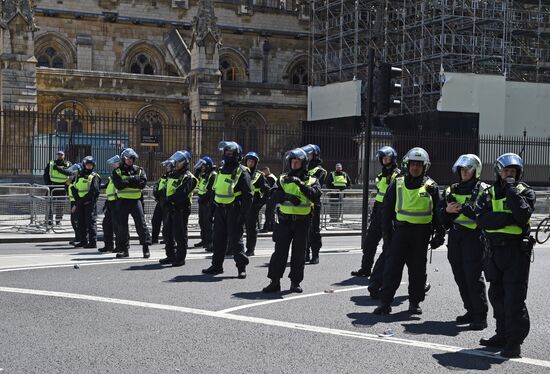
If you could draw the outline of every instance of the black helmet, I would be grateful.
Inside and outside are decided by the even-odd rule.
[[[223,157],[226,162],[230,161],[239,162],[242,160],[242,152],[243,154],[242,148],[239,144],[233,141],[223,141],[219,143],[218,148],[222,153]],[[231,155],[225,155],[226,152],[231,152]]]
[[[376,157],[377,157],[381,165],[384,166],[383,163],[383,157],[387,156],[391,157],[392,164],[396,165],[397,161],[397,153],[394,148],[393,148],[389,146],[384,146],[379,149],[376,153]]]
[[[308,161],[308,157],[307,153],[302,149],[304,148],[296,148],[286,153],[285,159],[285,164],[288,168],[289,171],[292,171],[291,164],[291,160],[296,158],[302,160],[302,165],[301,169],[307,169]]]
[[[500,174],[499,174],[501,170],[508,167],[512,167],[516,168],[517,172],[516,179],[518,181],[522,179],[524,166],[522,158],[518,155],[514,153],[505,153],[498,157],[495,162],[494,167],[495,175],[498,181],[500,178]]]

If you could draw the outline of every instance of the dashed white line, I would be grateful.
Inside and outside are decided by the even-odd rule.
[[[492,353],[473,349],[465,349],[460,347],[441,344],[389,337],[382,337],[372,334],[358,332],[289,322],[219,312],[178,306],[143,302],[138,301],[103,297],[79,294],[59,292],[18,288],[0,287],[0,292],[72,299],[87,301],[91,301],[161,310],[211,317],[244,322],[316,333],[360,339],[383,343],[393,344],[453,353],[461,353],[466,355],[477,356],[486,358],[506,360],[505,359]],[[520,358],[509,360],[514,362],[548,368],[550,368],[550,361],[527,358]]]

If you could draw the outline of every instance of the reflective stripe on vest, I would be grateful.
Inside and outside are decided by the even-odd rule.
[[[307,215],[311,213],[314,204],[304,195],[296,184],[292,182],[290,183],[285,183],[284,179],[287,175],[281,175],[279,179],[280,184],[286,194],[288,194],[299,197],[300,201],[300,205],[295,205],[288,201],[284,201],[279,208],[281,213],[289,215]],[[312,185],[317,180],[315,177],[309,176],[307,181],[303,182],[307,185]]]
[[[251,182],[253,189],[254,194],[261,194],[261,191],[259,187],[256,187],[256,184],[261,176],[261,172],[257,171],[255,171],[252,177],[252,181]]]
[[[460,213],[454,221],[454,223],[469,229],[475,230],[477,228],[477,224],[475,220],[473,220]],[[459,204],[463,205],[467,199],[471,197],[471,194],[466,195],[456,194],[451,192],[451,188],[449,186],[446,191],[448,196],[453,197]]]
[[[333,186],[338,187],[346,187],[347,185],[347,180],[344,173],[340,174],[339,175],[334,172],[331,172],[332,177],[333,181]]]
[[[426,187],[434,182],[429,178],[420,188],[416,189],[410,190],[405,186],[404,177],[398,177],[396,180],[397,199],[395,209],[397,221],[408,222],[414,224],[427,224],[433,221],[433,201],[431,196],[428,192]]]
[[[377,189],[377,191],[375,199],[376,202],[382,203],[390,183],[398,176],[400,172],[399,169],[395,169],[393,173],[390,178],[390,182],[388,184],[387,179],[387,177],[384,177],[381,172],[377,177],[376,176],[375,182]]]
[[[506,197],[499,199],[494,199],[495,195],[494,186],[492,186],[490,190],[492,209],[493,212],[498,212],[507,213],[511,215],[512,211],[507,208]],[[510,225],[494,230],[486,230],[486,232],[491,233],[499,233],[515,235],[522,235],[523,230],[520,226],[516,225]],[[521,191],[525,188],[521,184],[516,187]]]
[[[168,178],[163,176],[163,177],[160,178],[158,186],[158,191],[161,191],[167,188],[167,184]]]
[[[240,191],[235,192],[234,189],[243,171],[241,167],[238,167],[235,175],[229,174],[220,173],[216,175],[216,179],[213,187],[215,194],[215,202],[222,204],[230,204],[234,202],[236,197],[240,196],[243,193]]]
[[[93,179],[97,174],[93,171],[89,176],[85,177],[78,177],[75,186],[78,192],[79,197],[82,198],[86,196],[89,193],[91,184],[93,180]]]
[[[117,197],[121,199],[127,199],[136,200],[141,198],[142,197],[142,193],[141,189],[133,187],[125,187],[124,189],[118,190],[117,191]],[[120,176],[123,181],[129,179],[129,175],[122,174],[122,172],[120,168],[116,169],[116,173]],[[138,175],[139,177],[141,174],[141,168]]]
[[[49,170],[49,177],[51,182],[53,183],[60,184],[64,184],[68,181],[69,177],[65,175],[54,169],[55,163],[54,161],[50,161]],[[64,165],[63,168],[65,168]]]
[[[117,199],[117,192],[116,187],[115,187],[111,177],[109,177],[108,183],[106,188],[107,200],[109,201],[113,201]]]

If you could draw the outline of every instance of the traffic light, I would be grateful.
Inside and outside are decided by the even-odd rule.
[[[400,106],[401,86],[401,68],[393,66],[388,63],[378,63],[374,70],[373,94],[374,108],[374,113],[379,114],[389,113],[392,108],[396,108]]]

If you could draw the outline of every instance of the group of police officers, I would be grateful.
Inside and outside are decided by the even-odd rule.
[[[487,326],[488,305],[484,275],[490,283],[488,294],[496,322],[496,335],[480,341],[480,345],[500,347],[503,357],[520,357],[522,344],[529,331],[529,317],[525,303],[531,258],[534,241],[530,234],[530,217],[534,210],[535,192],[522,181],[523,162],[520,156],[509,152],[498,157],[494,165],[495,183],[489,186],[480,180],[482,161],[474,154],[461,155],[451,169],[458,181],[448,187],[441,196],[436,182],[427,175],[431,161],[426,150],[416,146],[405,154],[399,169],[397,153],[387,145],[376,152],[382,169],[376,178],[376,193],[360,269],[352,272],[353,276],[370,277],[368,289],[372,298],[379,299],[380,303],[373,314],[391,314],[391,305],[401,281],[404,264],[408,269],[409,313],[422,314],[420,305],[429,289],[426,268],[428,251],[444,244],[448,231],[448,258],[466,313],[456,317],[457,324],[467,324],[470,330],[484,330]],[[246,267],[254,253],[258,230],[258,215],[262,206],[266,204],[266,220],[263,231],[273,230],[274,251],[270,260],[268,274],[270,282],[262,291],[266,293],[279,292],[290,250],[290,291],[301,293],[306,261],[317,265],[322,244],[320,232],[321,187],[329,176],[331,188],[342,189],[350,186],[349,176],[339,168],[330,174],[323,168],[319,146],[311,144],[286,152],[285,172],[277,178],[265,167],[262,173],[258,168],[260,159],[255,151],[244,155],[241,146],[233,141],[223,141],[218,145],[223,157],[217,172],[212,158],[203,156],[190,171],[192,155],[188,150],[178,151],[162,164],[166,172],[154,186],[156,225],[161,223],[166,255],[159,263],[174,266],[184,266],[188,245],[187,229],[193,192],[198,196],[201,241],[195,245],[213,253],[210,267],[202,270],[203,274],[222,274],[226,255],[233,255],[239,280],[246,278]],[[105,247],[100,252],[116,252],[116,258],[129,257],[128,217],[132,214],[145,258],[149,258],[152,241],[144,218],[143,193],[147,180],[144,170],[135,164],[138,156],[134,149],[128,148],[107,161],[114,170],[104,185],[95,170],[95,162],[90,155],[74,166],[65,161],[63,151],[45,167],[44,178],[53,187],[67,183],[71,204],[71,219],[76,235],[73,244],[77,247],[96,248],[97,199],[101,188],[106,188],[103,226]],[[378,243],[383,240],[382,251],[374,263]],[[60,212],[56,212],[56,222],[61,220]],[[246,229],[246,246],[242,239]]]

